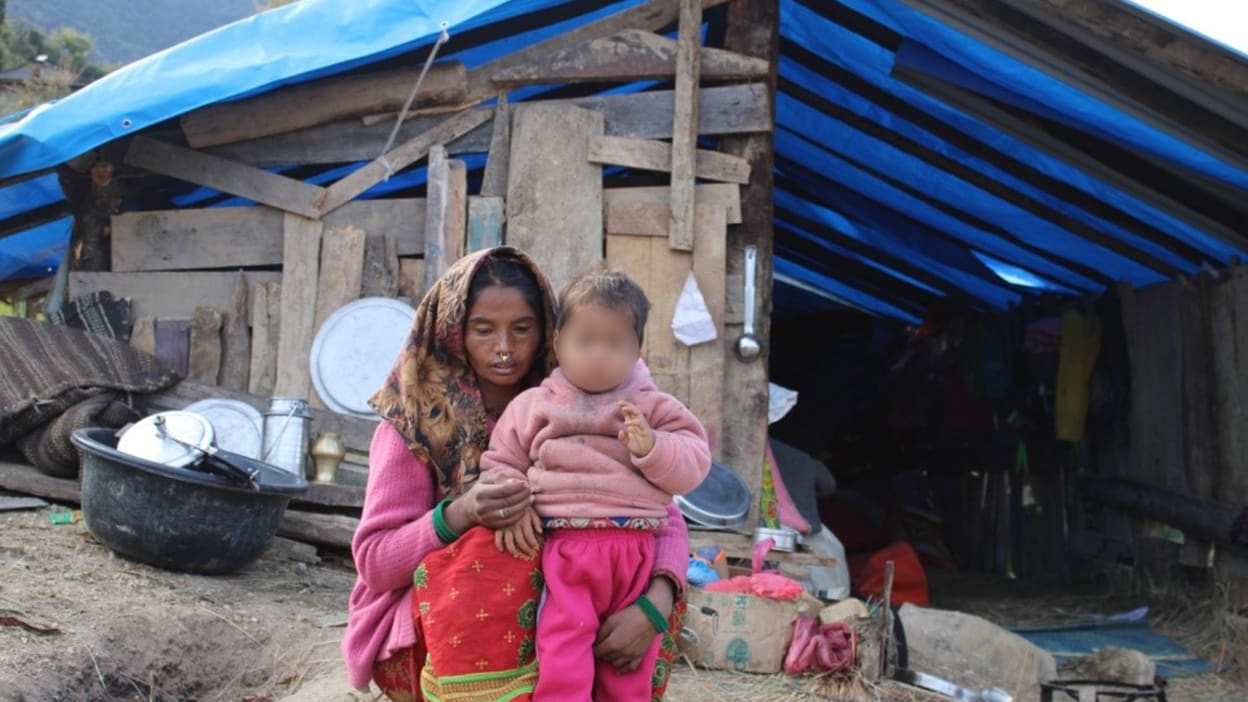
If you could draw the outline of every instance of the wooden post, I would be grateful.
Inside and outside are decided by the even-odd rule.
[[[493,119],[492,130],[487,160],[482,179],[480,195],[488,197],[505,197],[507,190],[507,177],[509,166],[510,144],[510,114],[506,92],[500,92]]]
[[[248,316],[250,305],[248,280],[241,270],[237,275],[230,306],[226,311],[222,328],[222,356],[219,380],[221,386],[242,391],[247,388],[251,353],[248,326]]]
[[[755,496],[759,494],[767,436],[768,396],[767,367],[773,272],[773,136],[768,132],[723,139],[721,150],[747,159],[751,166],[751,182],[741,189],[742,223],[728,227],[727,270],[730,279],[739,280],[743,272],[743,249],[750,244],[757,247],[757,289],[755,333],[763,343],[764,356],[751,363],[742,363],[734,356],[731,348],[742,331],[741,325],[728,325],[724,341],[728,347],[725,367],[723,455],[725,462],[740,473]],[[728,8],[727,29],[724,48],[770,62],[768,84],[773,123],[778,48],[779,0],[735,0]],[[758,520],[758,502],[755,498],[751,508],[750,521]]]
[[[309,351],[313,340],[319,265],[319,256],[323,223],[286,213],[282,291],[280,306],[280,328],[274,393],[279,396],[307,399],[311,387]]]
[[[109,232],[111,215],[120,203],[123,189],[121,180],[115,177],[115,169],[112,163],[102,160],[95,163],[85,176],[67,167],[60,169],[59,179],[63,189],[74,207],[74,223],[69,250],[70,256],[74,256],[72,266],[73,270],[98,271],[110,269],[110,257]]]
[[[694,194],[698,125],[700,65],[700,45],[702,18],[701,0],[681,0],[679,19],[674,92],[675,96],[671,166],[671,205],[669,247],[689,252],[694,246]]]

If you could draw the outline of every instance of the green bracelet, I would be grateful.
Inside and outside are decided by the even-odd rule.
[[[658,634],[662,634],[668,631],[668,623],[667,618],[663,616],[655,605],[645,595],[641,595],[634,603],[643,611]]]
[[[451,502],[450,497],[439,502],[434,508],[432,518],[435,532],[439,539],[444,545],[448,545],[458,539],[460,535],[450,528],[445,519],[444,512],[446,506]]]

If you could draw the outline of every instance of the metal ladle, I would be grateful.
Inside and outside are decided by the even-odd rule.
[[[744,315],[743,334],[737,339],[734,349],[736,355],[740,361],[748,363],[757,360],[762,354],[763,348],[761,340],[754,334],[754,319],[756,303],[755,298],[755,283],[757,248],[751,245],[746,247],[744,253]]]

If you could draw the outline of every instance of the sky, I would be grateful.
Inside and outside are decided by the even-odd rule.
[[[1128,0],[1219,42],[1248,56],[1248,0]]]

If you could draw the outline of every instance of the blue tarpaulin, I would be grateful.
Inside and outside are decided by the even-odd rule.
[[[1172,135],[897,0],[781,0],[779,90],[776,100],[775,159],[776,282],[789,290],[777,301],[814,307],[834,301],[883,317],[914,322],[917,303],[953,296],[986,309],[1003,309],[1031,291],[1096,292],[1119,280],[1141,286],[1247,254],[1241,239],[1205,229],[1206,220],[1157,206],[894,76],[902,66],[1124,148],[1234,189],[1248,189],[1248,173]],[[444,20],[453,38],[440,54],[473,67],[638,3],[543,0],[359,0],[304,0],[229,25],[126,66],[77,93],[0,125],[0,179],[48,169],[120,137],[169,121],[195,109],[402,56],[411,66],[423,61]],[[56,265],[68,238],[68,224],[58,222],[0,239],[0,278]],[[0,187],[0,223],[63,198],[53,175]],[[205,188],[184,188],[168,195],[178,207],[235,206],[248,203]],[[419,165],[372,189],[365,197],[393,195],[423,184],[425,171]],[[361,165],[328,164],[318,172],[299,171],[309,182],[328,183]],[[560,86],[532,86],[510,92],[512,102],[548,96]],[[610,92],[632,92],[664,86],[649,81],[613,87]],[[469,155],[469,169],[480,170],[484,158]]]

